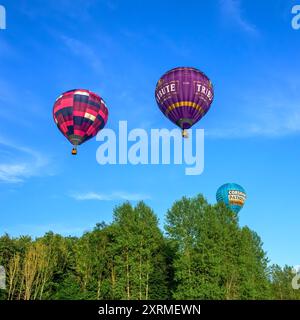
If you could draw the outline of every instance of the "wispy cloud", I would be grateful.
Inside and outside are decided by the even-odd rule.
[[[257,35],[258,34],[258,30],[256,26],[251,23],[244,17],[241,4],[241,0],[220,0],[220,6],[223,16],[232,21],[239,27],[244,31],[248,33],[253,35]]]
[[[256,91],[251,90],[243,93],[243,97],[237,98],[232,100],[232,108],[237,109],[234,119],[225,119],[224,124],[217,127],[206,130],[206,136],[213,138],[243,138],[259,136],[264,137],[275,138],[295,134],[300,134],[300,95],[294,81],[291,86],[286,82],[277,83],[276,85],[267,79],[264,80],[270,85],[269,91],[260,92],[256,87]]]
[[[45,170],[49,163],[49,159],[35,150],[27,147],[23,147],[16,145],[12,143],[7,140],[0,137],[0,182],[5,183],[19,183],[23,182],[27,179],[34,176],[38,176],[45,173],[48,170]]]
[[[103,1],[104,3],[107,7],[109,9],[113,11],[117,9],[118,7],[118,5],[116,1],[112,0],[105,0]]]
[[[300,112],[294,112],[289,115],[285,115],[283,118],[274,114],[269,116],[266,114],[261,117],[255,123],[255,120],[248,122],[243,122],[231,123],[229,127],[223,127],[207,129],[205,135],[210,138],[248,138],[255,137],[278,138],[290,135],[296,134],[300,134]]]
[[[54,1],[43,2],[35,1],[34,5],[25,1],[20,1],[19,10],[26,16],[32,19],[41,19],[41,17],[49,18],[50,16],[54,18],[58,15],[64,14],[66,20],[71,18],[72,19],[81,20],[79,21],[88,20],[91,18],[91,14],[93,7],[98,0],[76,0],[76,5],[74,5],[74,0],[60,0],[58,6],[58,3]],[[65,14],[67,11],[67,17]]]
[[[11,58],[15,58],[19,55],[17,53],[9,43],[9,42],[6,41],[5,38],[2,38],[0,44],[0,57],[3,58],[7,57]]]
[[[82,58],[86,64],[91,66],[95,71],[100,72],[102,71],[103,67],[102,61],[100,60],[99,56],[91,46],[77,39],[62,35],[61,38],[64,44],[68,49],[73,54]]]
[[[86,193],[71,193],[70,196],[74,199],[80,201],[92,200],[101,201],[112,201],[119,200],[136,201],[140,201],[150,199],[150,196],[142,194],[136,193],[116,192],[111,193],[109,194],[94,192],[88,192]]]
[[[12,126],[33,127],[35,123],[34,120],[39,119],[46,119],[48,115],[47,110],[47,104],[43,98],[37,92],[40,90],[28,89],[26,85],[22,84],[22,86],[14,82],[6,80],[2,77],[0,77],[0,117],[5,125],[12,123],[11,127]]]

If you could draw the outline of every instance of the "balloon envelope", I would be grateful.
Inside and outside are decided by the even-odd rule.
[[[65,92],[56,99],[53,109],[53,118],[59,129],[66,138],[75,146],[79,145],[93,137],[105,126],[108,118],[108,110],[102,98],[98,95],[88,90],[82,89],[76,89]]]
[[[202,72],[195,68],[187,67],[178,67],[167,72],[161,77],[156,86],[155,95],[158,106],[165,116],[182,129],[188,129],[202,118],[206,114],[210,107],[214,97],[214,93],[212,84],[208,77]]]
[[[243,187],[235,183],[229,183],[222,185],[217,191],[216,196],[217,202],[222,202],[229,208],[236,213],[238,213],[242,208],[245,202],[246,198],[246,193]]]

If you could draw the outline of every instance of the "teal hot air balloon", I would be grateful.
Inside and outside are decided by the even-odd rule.
[[[239,212],[242,208],[245,202],[246,198],[246,193],[243,187],[235,183],[227,183],[223,185],[217,190],[216,196],[217,202],[222,202],[229,208],[236,213],[240,213]]]

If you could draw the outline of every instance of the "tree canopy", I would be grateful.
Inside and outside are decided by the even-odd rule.
[[[13,238],[6,234],[0,237],[0,264],[6,269],[6,290],[0,290],[0,299],[20,299],[24,300],[37,299],[122,299],[130,300],[167,299],[300,299],[300,291],[292,289],[292,280],[295,275],[291,267],[286,266],[270,265],[260,237],[247,227],[240,227],[237,215],[222,204],[210,205],[201,194],[193,198],[183,198],[175,202],[166,214],[165,231],[160,230],[158,219],[152,209],[143,202],[139,202],[135,207],[128,202],[114,208],[112,224],[98,223],[92,231],[86,232],[80,237],[64,237],[49,231],[42,237],[34,239],[28,236]]]

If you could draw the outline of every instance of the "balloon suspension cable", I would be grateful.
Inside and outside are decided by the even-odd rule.
[[[77,155],[77,149],[75,146],[72,150],[72,155]]]
[[[188,138],[189,137],[188,132],[186,129],[183,129],[182,132],[182,137],[184,138]]]

